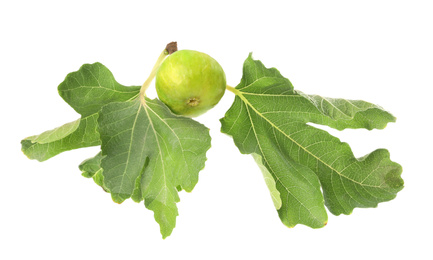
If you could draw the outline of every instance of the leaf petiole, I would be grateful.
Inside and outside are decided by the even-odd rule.
[[[226,88],[228,90],[236,95],[237,95],[238,91],[238,89],[237,91],[234,87],[227,85]]]

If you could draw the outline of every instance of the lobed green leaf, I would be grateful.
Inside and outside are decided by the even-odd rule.
[[[21,141],[22,146],[22,150],[28,158],[43,161],[48,159],[62,152],[74,149],[100,145],[97,119],[99,111],[103,106],[112,102],[117,102],[129,100],[138,96],[140,86],[127,87],[117,83],[111,72],[103,65],[98,62],[93,64],[85,64],[77,71],[68,74],[63,82],[58,87],[59,94],[63,99],[81,115],[80,119],[66,124],[60,127],[42,133],[42,134],[29,137]]]
[[[103,157],[100,163],[103,169],[104,183],[110,191],[114,201],[120,203],[126,199],[132,197],[134,201],[140,201],[144,199],[145,206],[154,212],[156,221],[160,224],[161,232],[164,238],[170,235],[175,225],[178,212],[176,204],[179,200],[178,189],[184,189],[190,193],[198,181],[198,173],[204,167],[206,151],[210,148],[210,138],[208,129],[192,119],[175,115],[159,100],[151,100],[146,98],[144,104],[138,99],[126,102],[112,103],[103,107],[100,112],[99,125],[102,143],[101,147]]]
[[[380,202],[392,200],[403,187],[403,181],[400,176],[402,169],[400,165],[390,160],[388,150],[379,149],[362,158],[356,159],[347,143],[343,143],[337,138],[324,131],[308,125],[309,122],[326,125],[341,130],[347,128],[383,129],[388,122],[394,122],[396,118],[378,106],[364,101],[325,98],[315,95],[307,95],[295,90],[289,80],[285,78],[274,68],[269,69],[250,55],[244,64],[242,81],[237,87],[229,89],[236,94],[234,103],[221,120],[223,132],[232,136],[241,153],[250,154],[257,154],[263,158],[262,163],[273,177],[282,200],[282,205],[278,212],[283,223],[291,227],[299,223],[317,228],[326,224],[323,202],[319,193],[321,184],[325,204],[333,214],[350,214],[355,207],[375,207]]]
[[[118,83],[109,69],[100,63],[99,62],[91,64],[85,64],[76,72],[69,73],[63,82],[58,87],[59,95],[76,111],[83,116],[88,116],[99,112],[100,109],[105,105],[113,102],[117,102],[131,100],[137,97],[141,86],[125,86]]]
[[[104,191],[109,192],[108,188],[104,185],[103,180],[103,173],[102,175],[103,170],[101,167],[101,161],[103,157],[101,152],[100,151],[97,155],[91,158],[84,160],[79,166],[79,168],[82,172],[82,176],[83,176],[87,178],[92,178],[97,185],[103,188]]]
[[[99,135],[97,128],[97,119],[98,115],[94,114],[77,120],[55,129],[43,133],[38,136],[34,136],[21,140],[22,149],[23,153],[30,159],[35,159],[39,161],[44,161],[62,152],[85,147],[95,146],[100,144]],[[77,127],[71,128],[71,125],[78,125]]]
[[[62,139],[67,136],[75,132],[80,125],[80,120],[76,120],[69,123],[67,123],[62,126],[55,128],[56,129],[46,131],[39,135],[32,136],[25,139],[30,141],[33,143],[37,143],[42,144],[49,143]]]

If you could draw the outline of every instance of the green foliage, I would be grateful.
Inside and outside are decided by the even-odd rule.
[[[31,159],[36,159],[40,161],[46,160],[62,152],[80,148],[100,145],[100,141],[97,122],[99,110],[105,105],[112,102],[129,100],[138,97],[140,86],[129,87],[123,86],[116,82],[111,72],[103,65],[98,62],[93,64],[85,64],[77,71],[68,74],[63,82],[59,85],[58,90],[61,97],[82,116],[77,120],[52,130],[47,131],[37,136],[32,136],[22,140],[22,151]]]
[[[327,132],[308,125],[308,122],[326,125],[337,129],[354,128],[384,128],[388,122],[392,122],[396,119],[390,114],[377,106],[366,102],[341,99],[333,99],[307,95],[295,90],[290,82],[275,69],[268,69],[259,61],[253,60],[250,54],[244,64],[242,80],[236,88],[229,88],[236,96],[234,103],[221,120],[223,132],[232,136],[241,153],[248,154],[256,154],[260,156],[259,164],[262,164],[274,179],[282,200],[282,206],[277,210],[283,223],[290,227],[300,223],[316,228],[325,225],[327,220],[324,204],[334,214],[350,214],[355,207],[376,207],[379,202],[388,201],[394,198],[403,187],[403,182],[400,177],[402,170],[400,165],[390,160],[388,150],[379,149],[361,158],[355,158],[349,146]],[[323,188],[323,197],[319,189]]]
[[[94,157],[83,161],[79,167],[84,177],[91,178],[106,191],[111,193],[114,202],[120,203],[130,197],[137,202],[144,201],[146,207],[154,211],[156,221],[161,225],[161,232],[164,238],[172,233],[178,213],[176,204],[179,200],[178,191],[185,190],[190,193],[198,181],[198,172],[204,168],[206,150],[210,148],[209,129],[192,119],[175,115],[160,100],[139,99],[140,86],[127,87],[117,83],[110,71],[100,63],[83,65],[78,71],[69,74],[59,86],[59,93],[65,101],[81,115],[81,119],[66,124],[58,128],[22,140],[22,150],[29,158],[43,161],[65,151],[92,146],[101,145],[101,152]]]
[[[101,168],[102,152],[99,152],[97,155],[91,158],[84,160],[79,166],[79,168],[82,172],[82,176],[86,177],[87,178],[93,178],[94,182],[98,185],[102,187],[104,191],[109,192],[108,188],[105,185],[103,181],[104,178],[102,173],[103,169]]]
[[[253,60],[251,54],[244,63],[242,80],[236,88],[226,87],[236,95],[232,106],[221,120],[221,131],[231,136],[242,154],[252,154],[260,169],[282,222],[290,228],[300,223],[317,229],[327,224],[327,207],[332,214],[350,214],[355,207],[376,207],[378,203],[391,200],[403,188],[402,169],[400,165],[391,161],[387,150],[379,149],[361,158],[355,158],[349,146],[327,132],[313,127],[307,123],[326,125],[339,130],[350,128],[383,129],[390,122],[396,121],[392,115],[380,107],[364,101],[326,98],[316,95],[308,95],[294,89],[291,83],[275,69],[268,69],[259,61]],[[70,73],[58,87],[60,96],[76,111],[80,114],[81,118],[54,129],[21,140],[22,150],[29,158],[44,161],[64,151],[92,146],[100,146],[102,150],[93,157],[83,161],[79,166],[84,177],[91,178],[111,196],[114,202],[120,203],[129,198],[153,211],[163,238],[171,234],[176,224],[178,193],[183,190],[191,192],[197,183],[199,172],[204,168],[207,151],[210,147],[209,129],[190,118],[174,114],[162,101],[145,97],[144,92],[151,78],[142,86],[123,86],[116,81],[110,71],[100,63],[84,64],[78,71]],[[164,52],[159,60],[164,60]]]
[[[174,115],[159,99],[151,100],[146,98],[144,105],[140,100],[112,103],[102,108],[99,123],[102,143],[101,147],[103,157],[100,164],[103,169],[104,183],[110,191],[114,201],[120,203],[134,195],[134,200],[139,201],[144,199],[146,207],[154,211],[156,221],[160,224],[163,237],[169,236],[175,226],[175,219],[178,214],[176,203],[179,199],[176,187],[180,187],[188,192],[192,191],[198,180],[198,172],[204,168],[205,154],[210,147],[210,138],[208,129],[192,119]]]

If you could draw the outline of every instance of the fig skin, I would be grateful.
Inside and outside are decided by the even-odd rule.
[[[157,71],[155,83],[157,94],[160,100],[166,104],[171,109],[173,113],[190,117],[195,117],[204,113],[216,105],[220,100],[224,94],[226,87],[226,76],[221,66],[215,59],[204,53],[192,50],[181,50],[175,52],[166,58]]]

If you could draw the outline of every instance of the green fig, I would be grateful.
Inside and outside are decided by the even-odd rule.
[[[157,71],[155,83],[157,94],[160,100],[166,104],[171,109],[173,113],[190,117],[195,117],[204,113],[216,105],[220,100],[224,94],[226,87],[226,77],[222,68],[218,62],[207,54],[201,52],[190,50],[181,50],[175,52],[166,58]]]

